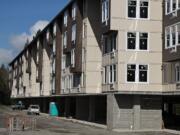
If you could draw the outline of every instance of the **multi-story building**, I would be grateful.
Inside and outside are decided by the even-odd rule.
[[[175,88],[175,81],[171,85],[172,79],[168,85],[163,85],[164,65],[173,63],[180,57],[175,53],[168,53],[173,39],[173,34],[167,36],[166,44],[168,44],[167,50],[162,47],[163,43],[162,36],[164,28],[170,23],[168,22],[163,24],[163,0],[72,0],[67,5],[49,24],[36,36],[10,64],[10,84],[12,91],[11,97],[15,100],[23,100],[27,107],[30,104],[40,104],[42,112],[48,112],[50,102],[56,102],[61,116],[70,116],[79,119],[106,124],[109,129],[161,129],[163,124],[162,110],[163,94],[169,88]],[[167,56],[166,53],[173,56]]]

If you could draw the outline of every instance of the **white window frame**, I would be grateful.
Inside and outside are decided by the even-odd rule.
[[[63,71],[66,67],[66,55],[63,55],[62,58],[62,69]]]
[[[76,19],[77,11],[77,6],[75,2],[72,7],[72,19],[75,20]]]
[[[104,66],[103,69],[103,84],[107,84],[107,72],[108,66]]]
[[[180,33],[180,24],[178,21],[178,23],[165,27],[165,49],[174,48],[174,47],[177,48],[175,47],[180,46],[180,42],[179,44],[178,41],[179,39],[180,40],[179,38],[178,40],[178,34]],[[176,42],[175,40],[175,45],[172,44],[173,40],[172,37],[172,33],[173,29],[172,31],[173,26],[175,29],[175,38]],[[169,29],[170,34],[169,32],[170,38],[169,36],[170,39],[169,40],[170,44],[168,48],[167,43],[167,29]],[[179,32],[178,29],[178,24],[179,26]]]
[[[115,64],[111,65],[109,67],[109,84],[113,84],[117,81],[117,65]],[[114,75],[115,72],[116,74],[116,80],[114,80],[115,73]],[[112,76],[112,81],[111,79]],[[112,67],[112,71],[111,69]],[[115,68],[116,70],[114,70]]]
[[[66,48],[67,48],[67,32],[66,30],[63,34],[63,47]]]
[[[71,41],[75,43],[76,39],[76,28],[77,30],[76,26],[77,28],[76,24],[73,24],[72,27],[72,36]]]
[[[149,51],[149,50],[150,46],[149,48],[150,42],[149,44],[150,40],[150,33],[148,32],[137,32],[130,31],[126,32],[126,51],[146,51],[144,52]],[[136,34],[135,41],[136,39],[135,49],[128,49],[128,33],[135,33]],[[145,50],[140,49],[140,33],[146,33],[148,35],[147,40],[147,49]]]
[[[38,78],[39,72],[38,68],[36,68],[36,78]]]
[[[71,52],[71,66],[74,67],[75,67],[75,49],[72,49]]]
[[[61,89],[64,90],[65,88],[65,77],[62,77],[61,81],[62,79],[62,84]]]
[[[125,78],[126,81],[125,81],[128,85],[128,83],[133,84],[137,84],[135,83],[140,84],[149,84],[149,71],[150,73],[149,65],[147,64],[139,64],[127,63],[129,64],[125,64],[126,68],[125,67],[126,71],[125,74],[126,72],[125,76],[126,80]],[[127,76],[127,72],[128,68],[126,67],[129,65],[136,65],[135,76],[135,82],[129,82]],[[139,79],[139,65],[142,65],[147,66],[147,82],[140,82]]]
[[[57,23],[54,23],[53,30],[53,35],[56,36],[57,32]]]
[[[63,22],[65,27],[67,27],[68,19],[68,15],[67,10],[64,14]]]
[[[46,40],[49,41],[50,39],[50,34],[49,30],[47,30],[46,35]]]
[[[180,1],[178,0],[176,0],[174,1],[176,1],[176,7],[173,11],[173,2],[174,0],[166,0],[165,1],[165,15],[169,15],[169,14],[177,12],[180,8],[180,6],[178,4]],[[167,11],[168,7],[167,9],[168,4],[167,4],[169,1],[170,5],[169,3],[170,8],[169,6],[169,12]]]
[[[126,8],[127,6],[126,13],[127,19],[136,19],[145,20],[149,20],[150,18],[150,6],[151,8],[150,4],[150,0],[136,0],[137,4],[136,2],[136,17],[129,17],[128,14],[128,0],[126,2]],[[140,18],[140,9],[141,5],[140,7],[140,1],[147,1],[148,3],[148,15],[147,16],[149,17],[145,18]]]
[[[53,61],[52,59],[52,63],[51,67],[52,73],[55,73],[56,68],[55,70],[56,67],[56,63],[55,58]]]
[[[51,89],[54,94],[55,92],[55,77],[53,77],[51,81]]]
[[[110,4],[109,0],[102,0],[102,23],[106,22],[106,25],[108,20],[109,20],[110,12]]]
[[[56,54],[56,41],[57,40],[53,39],[53,53]]]

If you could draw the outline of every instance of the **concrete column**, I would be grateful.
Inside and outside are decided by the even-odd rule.
[[[95,97],[89,97],[89,116],[88,121],[95,121]]]
[[[107,129],[112,130],[114,127],[114,117],[113,112],[114,114],[115,99],[114,94],[108,94],[107,97]]]
[[[140,129],[140,108],[141,110],[140,103],[140,96],[136,96],[135,94],[134,98],[134,102],[133,100],[134,106],[133,107],[134,115],[134,119],[133,119],[134,121],[133,126],[135,126],[130,128],[134,128],[132,129],[136,130]]]

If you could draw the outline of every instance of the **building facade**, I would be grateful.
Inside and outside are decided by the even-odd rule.
[[[164,113],[163,113],[166,125],[168,125],[171,127],[179,127],[179,123],[180,119],[179,114],[179,109],[178,111],[180,104],[179,98],[180,82],[180,47],[179,43],[180,37],[179,35],[180,21],[179,1],[174,1],[170,0],[164,2],[163,17],[163,45],[163,64],[162,68],[163,74],[163,88],[165,92],[166,90],[166,95],[164,98],[164,110],[163,108]]]
[[[72,0],[67,5],[40,33],[39,31],[34,38],[10,64],[10,79],[9,84],[12,91],[11,97],[15,100],[21,100],[25,103],[26,107],[30,104],[40,104],[42,112],[48,112],[50,102],[56,102],[61,116],[72,117],[83,120],[106,124],[108,129],[161,129],[166,121],[166,117],[164,118],[165,107],[169,102],[169,97],[164,96],[178,91],[180,74],[179,71],[179,51],[178,40],[179,36],[178,29],[178,5],[177,3],[175,11],[172,0],[165,2],[161,0]]]

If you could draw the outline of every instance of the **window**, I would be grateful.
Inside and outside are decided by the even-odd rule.
[[[85,23],[83,23],[83,35],[82,33],[83,37],[84,39],[87,35],[87,24]]]
[[[75,44],[76,38],[76,24],[73,24],[72,29],[72,42],[74,42]]]
[[[166,48],[169,48],[170,46],[170,27],[166,28],[165,32],[166,38],[165,36],[166,42],[165,40],[166,44]]]
[[[177,37],[176,35],[177,39],[177,44],[180,44],[180,24],[178,24],[177,27]],[[179,1],[180,1],[180,0],[179,0]]]
[[[104,79],[104,84],[108,83],[107,82],[107,66],[105,66],[104,69],[104,76],[103,79],[104,77],[103,81]]]
[[[109,75],[109,83],[113,83],[116,82],[116,65],[110,65],[109,68],[110,68]]]
[[[36,58],[36,62],[39,63],[39,53],[37,51]]]
[[[137,33],[133,32],[128,32],[127,35],[127,49],[130,50],[148,50],[148,33],[142,32],[135,32]]]
[[[76,4],[74,2],[72,9],[72,19],[75,20],[76,16]]]
[[[128,0],[128,17],[135,18],[136,18],[136,11],[137,1],[135,0]]]
[[[174,26],[172,26],[171,31],[171,36],[172,42],[172,46],[175,46],[176,44],[176,27]]]
[[[148,34],[146,33],[140,33],[139,36],[140,39],[139,40],[140,43],[139,48],[141,50],[147,50],[148,38]]]
[[[55,94],[55,77],[53,77],[51,81],[51,86],[52,94]]]
[[[62,86],[61,87],[63,91],[65,88],[65,77],[62,77]]]
[[[128,0],[128,17],[131,18],[141,18],[145,19],[148,18],[149,3],[149,1],[147,0]]]
[[[128,65],[127,68],[127,81],[130,82],[135,82],[135,79],[136,75],[135,77],[136,73],[136,65]]]
[[[103,83],[106,84],[111,84],[116,82],[117,80],[117,74],[116,76],[117,72],[117,68],[115,64],[114,65],[106,66],[103,68]]]
[[[54,38],[53,43],[53,50],[52,50],[55,55],[56,51],[56,40]]]
[[[66,48],[67,48],[67,32],[66,30],[63,34],[63,47]]]
[[[148,1],[146,0],[141,0],[140,3],[140,18],[148,18]]]
[[[36,68],[36,78],[38,78],[39,74],[38,68]]]
[[[49,41],[50,37],[49,29],[46,33],[46,40]]]
[[[127,82],[139,82],[146,83],[148,80],[148,65],[142,65],[128,64],[127,67]]]
[[[68,15],[66,11],[64,14],[64,20],[63,18],[64,22],[64,26],[67,27]]]
[[[128,45],[128,47],[127,45],[128,49],[136,49],[136,33],[134,33],[128,32],[127,37],[128,35],[128,40],[127,38],[128,42],[127,40]]]
[[[139,82],[147,82],[147,74],[148,66],[146,65],[139,65]]]
[[[117,36],[117,34],[114,33],[106,36],[105,35],[104,42],[104,52],[105,54],[108,53],[112,52],[116,50],[116,46],[117,42],[116,44]]]
[[[175,76],[176,78],[175,77],[176,82],[180,82],[180,68],[179,64],[176,64],[175,69]]]
[[[37,44],[37,52],[39,49],[40,41],[38,39]]]
[[[109,0],[102,0],[102,23],[107,22],[107,21],[109,18]]]
[[[166,14],[169,14],[174,12],[178,10],[179,10],[180,6],[180,1],[178,0],[166,0],[165,6],[165,10]]]
[[[170,7],[170,0],[167,0],[166,3],[166,15],[168,12],[169,14],[171,10]]]
[[[57,30],[57,24],[55,23],[53,27],[53,35],[56,36]]]
[[[165,48],[170,48],[175,47],[179,45],[180,45],[180,23],[177,24],[172,26],[170,26],[166,27],[165,30]]]
[[[81,82],[81,74],[74,74],[73,77],[73,86],[74,88],[79,87],[79,86]]]
[[[52,73],[55,73],[55,60],[52,60],[52,66],[51,64],[52,68],[51,66],[52,70]]]
[[[64,70],[66,66],[66,55],[63,55],[62,60],[62,70]]]
[[[71,52],[71,66],[74,67],[75,67],[75,49],[72,49]]]

